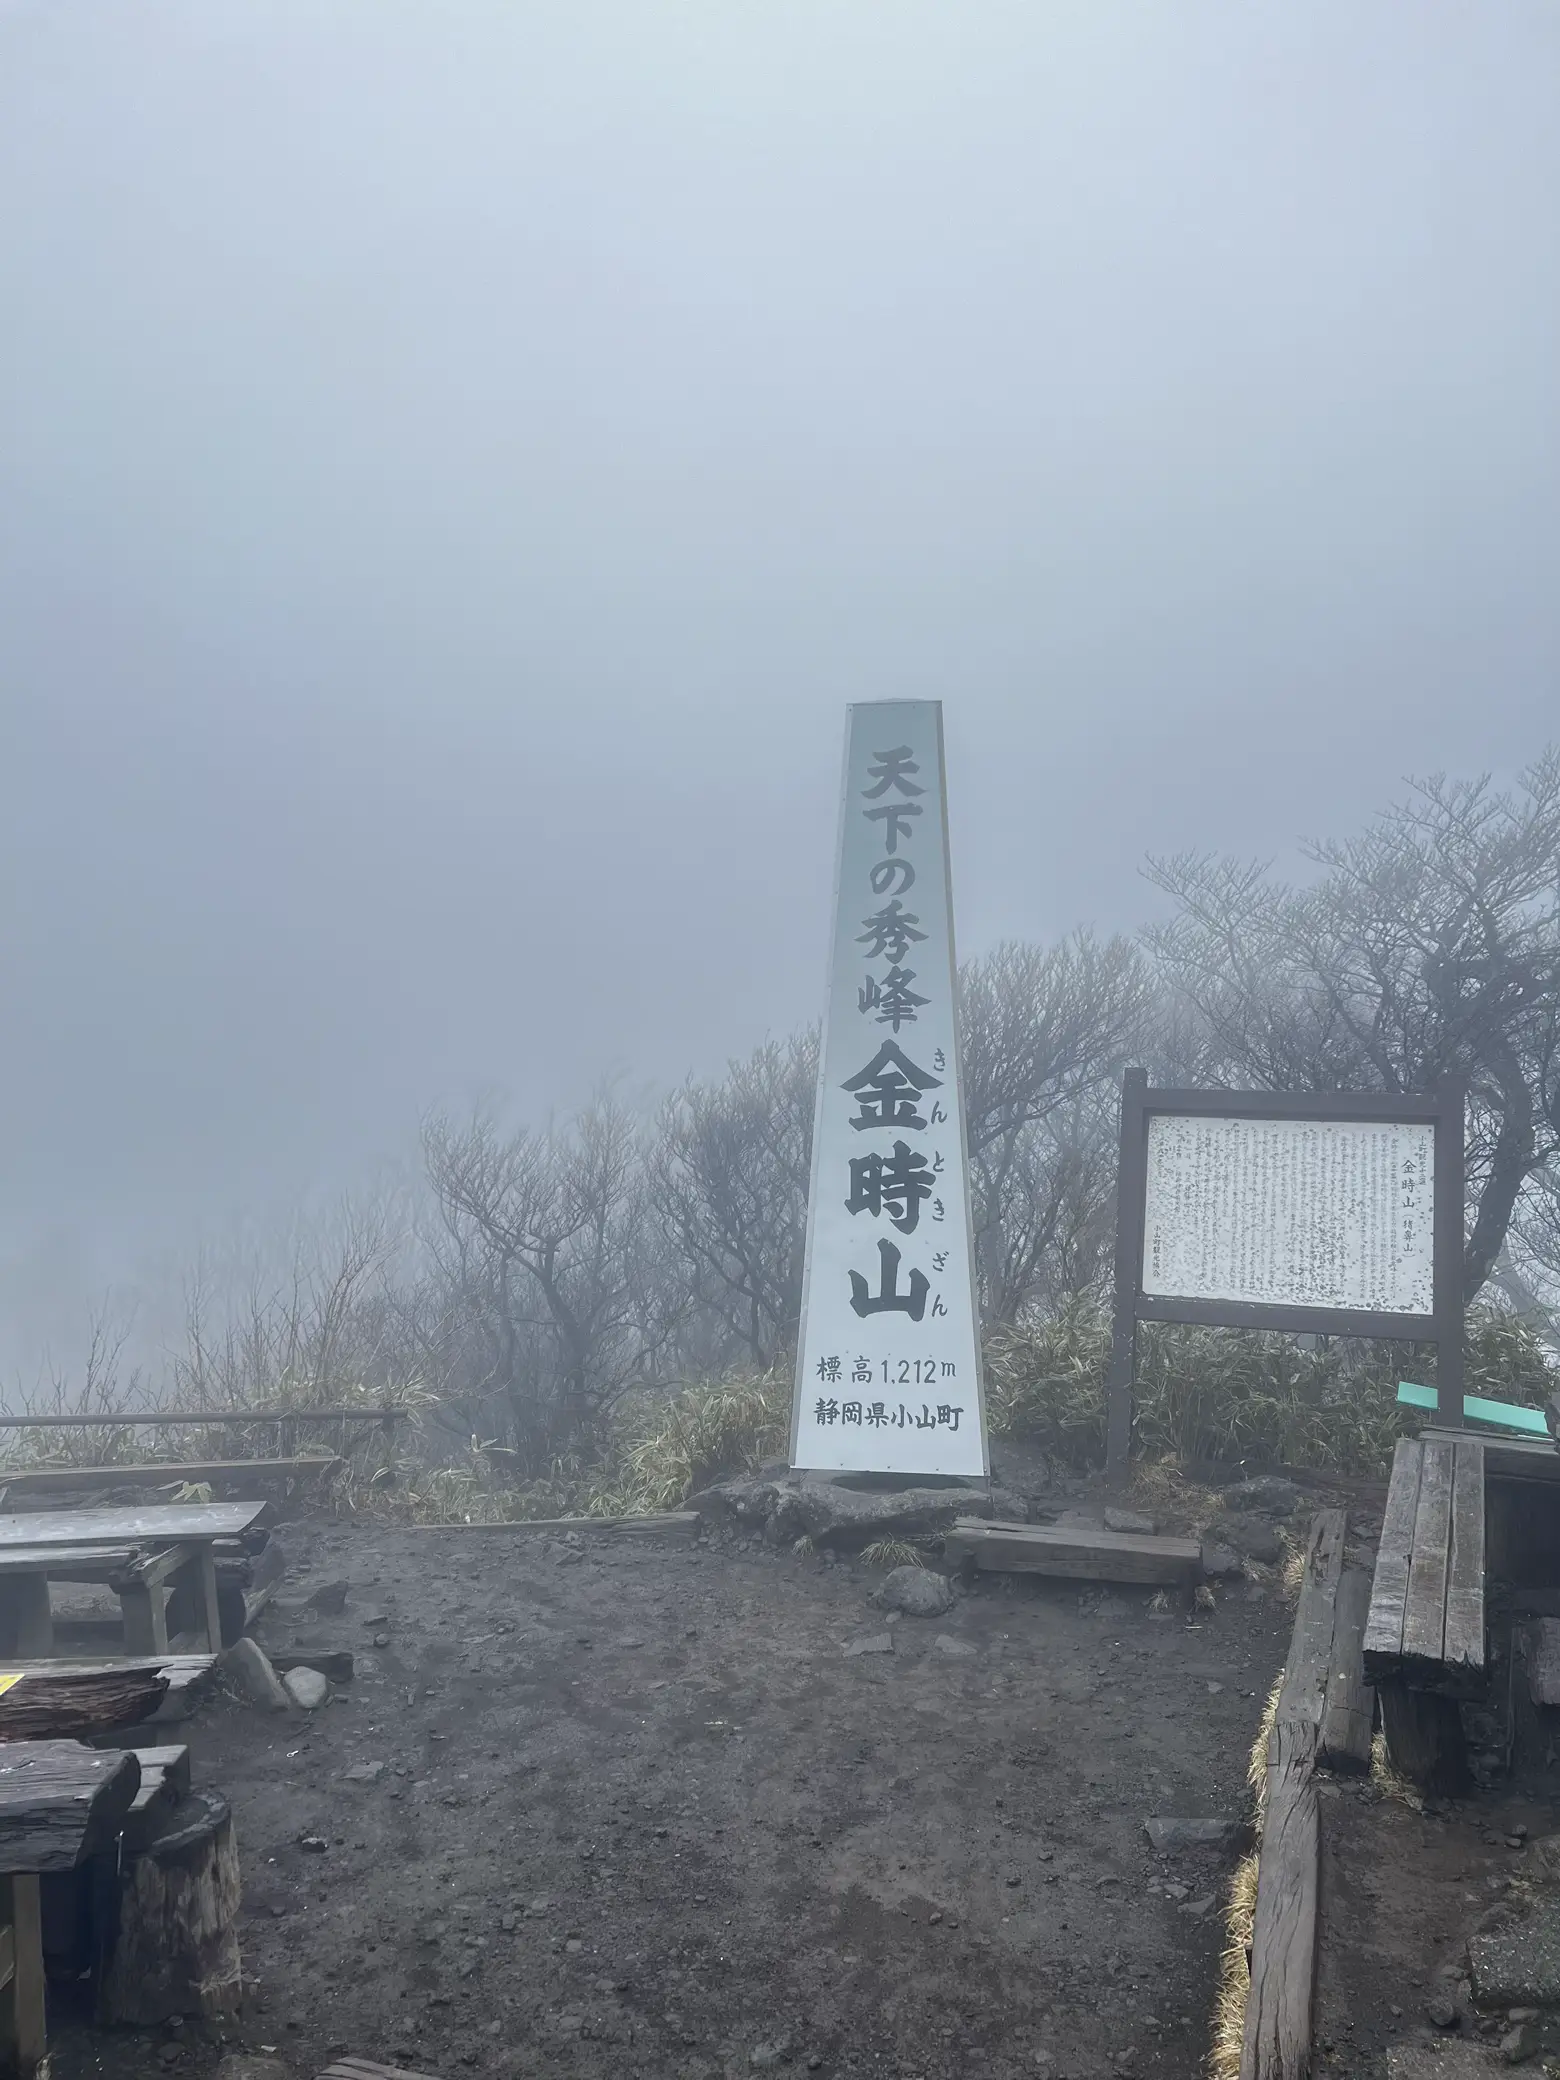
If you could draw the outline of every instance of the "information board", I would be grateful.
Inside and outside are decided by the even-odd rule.
[[[1149,1119],[1141,1291],[1146,1295],[1428,1315],[1433,1307],[1433,1124],[1158,1115]]]
[[[1398,1340],[1436,1349],[1436,1413],[1441,1425],[1460,1426],[1464,1418],[1464,1086],[1452,1076],[1425,1092],[1330,1092],[1149,1088],[1145,1071],[1134,1067],[1123,1078],[1111,1354],[1107,1385],[1107,1468],[1113,1483],[1126,1480],[1131,1447],[1138,1325],[1143,1321]]]
[[[820,1062],[791,1460],[799,1469],[979,1476],[987,1470],[959,1048],[940,702],[859,703],[849,709],[827,1011]]]

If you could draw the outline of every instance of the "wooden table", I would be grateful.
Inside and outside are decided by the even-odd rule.
[[[114,1841],[140,1787],[140,1767],[133,1752],[99,1752],[63,1740],[0,1744],[0,2072],[9,2080],[35,2080],[48,2066],[39,1884],[40,1874],[71,1870]]]
[[[190,1584],[196,1616],[195,1633],[209,1653],[222,1651],[213,1541],[243,1536],[268,1512],[267,1503],[172,1505],[140,1509],[94,1509],[0,1515],[0,1612],[15,1635],[7,1651],[26,1659],[47,1659],[54,1650],[50,1581],[104,1583],[119,1597],[128,1652],[152,1656],[168,1651],[165,1603],[167,1589],[180,1575]]]

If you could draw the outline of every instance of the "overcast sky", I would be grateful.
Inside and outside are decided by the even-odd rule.
[[[1560,13],[1550,0],[1307,0],[1307,4],[1009,0],[0,0],[0,837],[5,873],[0,1111],[0,1374],[64,1348],[102,1287],[146,1282],[212,1227],[342,1185],[409,1148],[426,1105],[497,1088],[537,1113],[618,1067],[664,1082],[816,1014],[821,994],[843,704],[901,694],[945,701],[960,946],[1141,920],[1143,852],[1195,846],[1286,856],[1303,833],[1351,831],[1414,770],[1514,771],[1560,730]]]

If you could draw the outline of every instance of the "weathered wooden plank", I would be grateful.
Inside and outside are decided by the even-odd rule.
[[[142,1770],[142,1789],[134,1802],[137,1807],[141,1805],[149,1779],[153,1776],[177,1798],[189,1792],[191,1781],[190,1751],[187,1744],[170,1744],[155,1746],[140,1746],[124,1751],[134,1753]]]
[[[1478,1439],[1485,1451],[1487,1472],[1505,1477],[1560,1482],[1560,1451],[1555,1440],[1512,1437]],[[1421,1433],[1421,1441],[1464,1442],[1466,1432],[1428,1428]]]
[[[957,1520],[943,1540],[944,1559],[955,1564],[967,1561],[984,1570],[1027,1572],[1078,1579],[1123,1581],[1148,1585],[1176,1584],[1191,1581],[1201,1569],[1201,1548],[1196,1541],[1109,1532],[1088,1526],[998,1525],[968,1518]]]
[[[1402,1651],[1405,1657],[1440,1663],[1444,1658],[1447,1582],[1450,1555],[1454,1446],[1438,1442],[1425,1446],[1405,1608]]]
[[[1362,1569],[1347,1568],[1340,1577],[1336,1599],[1333,1638],[1320,1743],[1320,1760],[1339,1772],[1365,1772],[1370,1768],[1375,1709],[1375,1693],[1365,1680],[1363,1642],[1371,1595],[1371,1576]]]
[[[1417,1439],[1402,1439],[1397,1442],[1376,1562],[1365,1639],[1367,1666],[1371,1655],[1397,1656],[1402,1650],[1403,1629],[1424,1447]]]
[[[0,1548],[0,1576],[16,1573],[37,1572],[52,1580],[92,1583],[106,1582],[116,1572],[130,1565],[139,1554],[135,1546],[99,1546],[61,1547],[36,1546]]]
[[[269,1653],[268,1658],[279,1675],[301,1668],[313,1669],[335,1683],[352,1682],[355,1672],[354,1655],[350,1649],[322,1649],[311,1651],[300,1648],[295,1650]]]
[[[35,1546],[78,1546],[90,1544],[139,1544],[158,1539],[237,1537],[266,1517],[271,1505],[258,1501],[68,1510],[0,1515],[0,1547]]]
[[[67,1741],[104,1734],[145,1721],[161,1704],[169,1688],[169,1678],[156,1666],[134,1670],[101,1670],[88,1673],[57,1673],[46,1663],[0,1695],[0,1741]]]
[[[1314,1775],[1317,1729],[1294,1718],[1275,1725],[1270,1736],[1267,1780],[1240,2080],[1303,2080],[1309,2074],[1315,1973],[1319,1863],[1319,1819]]]
[[[1485,1472],[1483,1443],[1467,1440],[1453,1446],[1454,1466],[1452,1488],[1451,1529],[1442,1660],[1452,1672],[1482,1673],[1486,1663],[1485,1630]]]
[[[1315,1970],[1319,1860],[1319,1822],[1314,1772],[1327,1700],[1346,1527],[1344,1511],[1321,1511],[1312,1519],[1297,1617],[1268,1746],[1249,1987],[1240,2080],[1304,2080],[1309,2071]]]
[[[341,1463],[334,1455],[314,1454],[286,1458],[150,1463],[98,1466],[21,1467],[0,1470],[0,1485],[17,1492],[72,1493],[96,1488],[169,1486],[178,1483],[206,1482],[227,1485],[248,1479],[270,1482],[311,1477]]]
[[[132,1751],[96,1751],[69,1741],[15,1741],[0,1748],[0,1873],[68,1871],[115,1837],[139,1787],[140,1768]]]

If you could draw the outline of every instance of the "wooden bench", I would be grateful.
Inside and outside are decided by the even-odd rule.
[[[1485,1444],[1479,1439],[1444,1436],[1398,1442],[1374,1574],[1364,1650],[1366,1676],[1377,1688],[1388,1755],[1399,1772],[1428,1788],[1458,1789],[1466,1773],[1466,1756],[1458,1703],[1483,1694],[1487,1678],[1485,1607]]]
[[[37,1661],[52,1656],[54,1640],[49,1581],[106,1582],[119,1597],[127,1649],[134,1655],[164,1655],[170,1647],[165,1612],[168,1589],[177,1581],[186,1585],[195,1645],[220,1653],[223,1642],[214,1554],[214,1543],[244,1536],[254,1528],[269,1506],[255,1502],[114,1509],[85,1509],[0,1516],[0,1653]]]
[[[0,2074],[7,2080],[34,2080],[47,2066],[46,2005],[39,1876],[73,1870],[114,1842],[140,1786],[140,1769],[133,1753],[97,1752],[63,1740],[0,1744],[0,1999]]]

